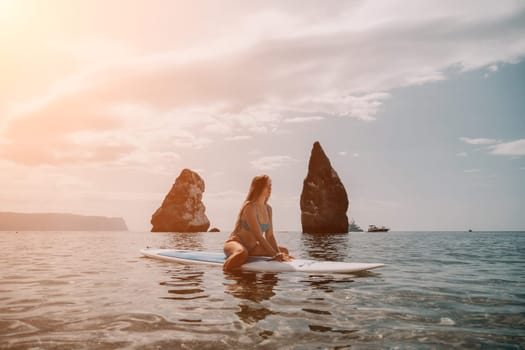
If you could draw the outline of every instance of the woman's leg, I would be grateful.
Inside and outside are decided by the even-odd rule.
[[[250,253],[250,255],[255,256],[269,256],[267,252],[259,245],[258,245],[252,249]],[[289,254],[289,250],[286,248],[282,246],[278,246],[280,252],[291,258],[295,258],[291,256]]]
[[[248,257],[248,252],[244,246],[238,242],[234,241],[229,241],[224,244],[224,252],[227,258],[223,265],[223,269],[225,272],[229,272],[239,268],[244,264]]]
[[[253,247],[249,253],[249,255],[254,256],[268,256],[268,253],[258,244],[254,247]]]
[[[255,256],[268,256],[268,253],[258,244],[251,250],[250,255]],[[284,254],[288,255],[289,253],[288,249],[282,246],[278,246],[280,252],[284,253]]]

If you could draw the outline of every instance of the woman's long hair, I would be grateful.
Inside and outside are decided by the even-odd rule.
[[[255,176],[252,180],[249,191],[243,204],[239,212],[235,226],[233,232],[237,232],[240,228],[241,224],[241,219],[243,212],[247,205],[254,202],[261,194],[267,185],[270,179],[268,175],[258,175],[260,176]],[[265,198],[265,205],[268,199],[269,198]]]

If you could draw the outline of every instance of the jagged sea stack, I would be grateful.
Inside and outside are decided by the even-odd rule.
[[[304,179],[300,202],[301,208],[301,220],[303,233],[348,233],[349,226],[347,212],[349,204],[347,193],[337,173],[332,167],[330,162],[319,142],[315,142],[310,157],[307,177]]]
[[[165,198],[160,208],[158,208],[151,218],[152,232],[206,232],[210,226],[210,222],[205,214],[205,207],[202,201],[202,195],[205,189],[205,185],[203,179],[195,172],[188,169],[184,169],[177,178],[171,189]]]

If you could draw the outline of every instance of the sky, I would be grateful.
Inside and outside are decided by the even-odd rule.
[[[149,231],[151,217],[184,167],[194,170],[205,180],[206,188],[203,199],[211,225],[225,231],[231,230],[253,175],[269,174],[273,181],[272,203],[275,231],[301,231],[299,200],[313,143],[319,140],[347,191],[350,203],[348,216],[361,226],[385,225],[394,230],[525,230],[525,1],[200,1],[0,0],[0,211],[23,212],[56,212],[123,217],[132,231]]]

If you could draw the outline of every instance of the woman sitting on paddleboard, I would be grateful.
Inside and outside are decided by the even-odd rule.
[[[248,194],[240,210],[234,230],[224,245],[224,251],[227,258],[223,266],[223,271],[231,271],[238,268],[247,261],[248,256],[269,256],[278,261],[290,261],[291,259],[286,248],[278,246],[273,233],[272,212],[272,208],[267,203],[271,193],[271,179],[266,175],[261,175],[253,178]]]

